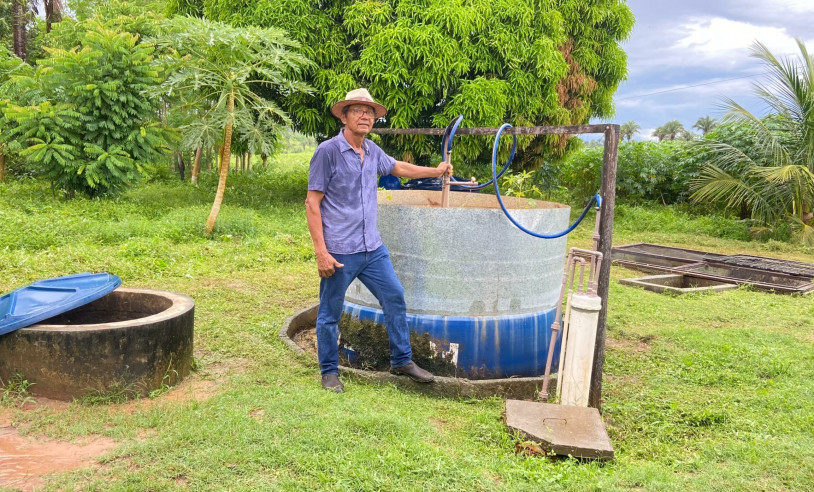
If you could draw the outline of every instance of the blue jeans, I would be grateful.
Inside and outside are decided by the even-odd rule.
[[[386,328],[389,340],[391,367],[396,368],[406,365],[412,361],[412,355],[408,327],[406,321],[406,304],[404,300],[404,290],[394,271],[387,248],[383,245],[374,251],[346,255],[338,254],[333,255],[336,260],[345,266],[336,269],[331,277],[320,279],[320,300],[316,326],[318,357],[322,375],[338,374],[339,357],[338,346],[339,331],[337,324],[341,316],[345,294],[351,282],[357,277],[379,301],[384,314]]]

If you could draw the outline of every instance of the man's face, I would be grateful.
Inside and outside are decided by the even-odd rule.
[[[375,111],[373,107],[362,104],[354,104],[347,107],[345,112],[340,120],[347,129],[356,134],[366,134],[370,132],[375,119]]]

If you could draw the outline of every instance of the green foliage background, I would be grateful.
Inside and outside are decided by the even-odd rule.
[[[583,124],[591,117],[609,117],[613,112],[611,96],[626,75],[626,56],[618,44],[632,31],[633,15],[621,0],[411,0],[365,1],[265,0],[238,3],[231,0],[175,0],[170,10],[242,26],[255,25],[281,28],[302,44],[302,52],[316,64],[304,77],[315,90],[313,94],[293,94],[283,102],[297,129],[321,140],[335,135],[340,125],[329,113],[330,106],[355,87],[365,87],[390,110],[383,125],[396,128],[443,127],[458,114],[464,115],[464,126],[498,126],[506,121],[516,125]],[[436,138],[408,136],[382,136],[381,142],[386,151],[400,158],[427,164],[441,142]],[[543,136],[521,138],[518,165],[526,169],[538,168],[546,158],[560,156],[568,149],[564,138]],[[488,162],[492,138],[462,138],[455,151],[463,160]]]
[[[692,156],[686,141],[665,141],[660,143],[652,142],[624,142],[619,145],[617,176],[617,198],[628,202],[657,201],[666,204],[687,201],[689,181],[697,176],[702,164]],[[604,147],[594,146],[575,153],[566,158],[559,170],[559,185],[565,187],[576,200],[583,200],[597,192],[600,186]]]
[[[21,146],[20,155],[25,158],[45,177],[71,194],[77,191],[91,196],[117,193],[140,178],[146,166],[156,161],[169,136],[165,128],[157,119],[159,100],[155,93],[163,79],[160,67],[152,63],[154,49],[150,44],[138,43],[138,36],[97,25],[79,35],[79,45],[71,49],[47,48],[48,56],[38,62],[37,68],[23,67],[20,75],[4,86],[4,92],[17,92],[13,100],[0,101],[4,125],[3,140],[13,140]]]

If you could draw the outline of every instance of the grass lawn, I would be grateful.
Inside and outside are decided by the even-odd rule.
[[[639,274],[619,267],[612,268],[603,412],[618,459],[606,464],[516,455],[517,437],[508,433],[501,419],[504,402],[499,398],[468,400],[434,398],[388,386],[346,380],[347,393],[338,395],[321,390],[316,362],[293,354],[276,336],[287,315],[317,302],[318,280],[303,208],[307,157],[294,163],[274,161],[264,173],[231,176],[220,218],[211,239],[201,235],[217,182],[214,173],[202,173],[199,187],[172,181],[147,183],[113,201],[52,198],[48,184],[33,181],[0,185],[0,293],[39,279],[84,271],[109,271],[122,277],[125,286],[159,288],[188,294],[196,300],[195,350],[199,369],[189,380],[209,383],[206,398],[173,397],[184,385],[158,398],[119,404],[16,405],[12,399],[0,406],[0,419],[27,436],[78,441],[104,435],[119,444],[95,466],[52,476],[45,487],[70,490],[525,490],[814,490],[814,297],[784,296],[739,289],[712,295],[668,296],[619,285],[618,279]],[[742,252],[813,262],[814,250],[776,242],[750,242],[744,225],[724,218],[694,218],[671,209],[631,207],[620,204],[615,231],[615,244],[645,241],[725,252]],[[571,246],[590,246],[591,223],[570,237]]]

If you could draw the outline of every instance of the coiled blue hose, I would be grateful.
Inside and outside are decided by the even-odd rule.
[[[464,116],[460,115],[450,123],[446,128],[442,140],[442,157],[445,158],[447,154],[452,151],[453,138]],[[475,185],[467,185],[468,181],[452,181],[456,186],[465,187],[465,191],[475,191],[480,190],[490,185],[494,182],[494,178],[486,183]],[[513,146],[509,157],[505,164],[497,175],[499,179],[508,169],[515,155],[517,146],[517,137],[513,135]]]
[[[509,220],[517,227],[524,232],[534,237],[546,239],[552,239],[561,237],[573,231],[581,222],[585,217],[594,203],[597,207],[601,207],[602,199],[598,193],[593,196],[579,217],[570,227],[563,231],[555,234],[541,234],[530,230],[519,224],[515,218],[509,213],[502,200],[499,190],[497,168],[497,156],[500,138],[505,129],[513,126],[507,123],[501,126],[496,134],[493,147],[492,164],[492,181],[494,185],[496,196],[502,210]],[[513,135],[514,141],[512,152],[506,164],[501,172],[501,174],[507,169],[514,156],[517,140],[516,135]]]

